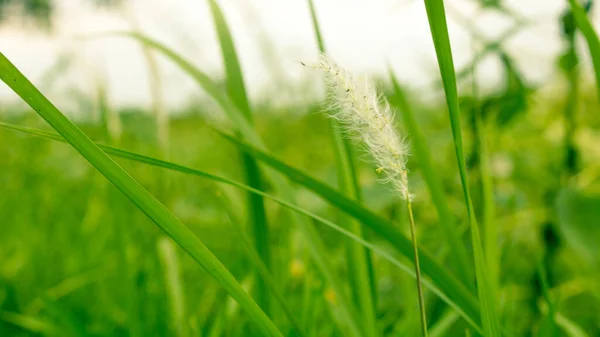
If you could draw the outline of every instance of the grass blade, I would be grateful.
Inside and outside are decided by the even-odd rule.
[[[278,329],[244,290],[231,274],[197,237],[184,225],[163,205],[122,169],[71,122],[0,52],[0,78],[47,122],[93,166],[121,191],[126,196],[149,218],[183,248],[234,298],[266,335],[273,336],[282,336]]]
[[[496,311],[495,299],[492,290],[492,286],[488,272],[480,235],[474,212],[468,184],[467,172],[463,150],[458,93],[456,83],[456,79],[448,31],[443,0],[426,0],[425,4],[430,27],[447,101],[459,170],[471,230],[478,294],[480,305],[482,323],[485,336],[492,337],[500,337],[498,317]]]
[[[243,75],[232,36],[222,11],[215,0],[208,0],[209,6],[217,33],[226,74],[226,86],[229,97],[249,122],[253,122],[252,113],[244,82]],[[270,236],[264,202],[261,196],[253,193],[247,193],[247,207],[248,221],[253,231],[255,247],[266,267],[270,270]],[[262,190],[262,185],[260,171],[256,161],[246,153],[241,153],[244,174],[249,186]],[[259,304],[268,315],[269,312],[269,300],[267,286],[262,277],[257,277],[256,297]]]
[[[585,38],[590,54],[595,72],[595,76],[598,99],[600,100],[600,41],[596,32],[592,24],[589,20],[584,9],[582,7],[576,0],[569,0],[570,7],[577,26]]]
[[[448,245],[450,249],[451,262],[460,280],[465,284],[471,286],[473,278],[473,273],[469,267],[471,264],[468,258],[466,248],[460,237],[456,222],[444,195],[442,183],[435,169],[431,160],[431,155],[428,149],[425,138],[418,125],[411,108],[402,89],[393,73],[390,72],[394,93],[390,100],[392,104],[396,105],[410,134],[410,138],[419,167],[422,172],[433,202],[438,213],[438,217],[444,231],[445,237],[449,240]]]
[[[430,277],[433,282],[425,281],[425,285],[460,313],[478,332],[480,328],[476,322],[479,322],[477,302],[461,283],[445,272],[442,267],[433,260],[430,254],[422,250],[419,254],[423,270],[430,270]],[[105,145],[97,144],[107,153],[122,158],[183,173],[205,178],[218,182],[226,184],[259,194],[295,211],[310,217],[318,221],[326,221],[293,205],[288,201],[284,200],[254,189],[238,182],[184,166]],[[359,205],[318,181],[314,181],[317,187],[309,183],[308,188],[321,195],[335,205],[341,208],[378,232],[376,223],[380,222],[382,226],[392,226],[383,219],[363,208]],[[400,253],[409,258],[412,256],[410,242],[394,228],[390,227],[392,229],[384,232],[390,243],[405,241],[400,246],[394,245]],[[61,136],[52,133],[4,123],[0,123],[1,127],[49,139],[66,142]],[[289,178],[296,177],[301,181],[305,180],[310,181],[312,178],[290,168]],[[414,277],[414,268],[393,262]],[[347,230],[327,222],[331,227],[342,233],[349,233]],[[350,233],[349,238],[356,235]],[[357,238],[357,240],[365,241],[362,238]],[[384,256],[389,254],[383,252]]]
[[[188,336],[187,328],[188,324],[185,309],[184,288],[179,263],[179,259],[176,248],[172,241],[168,238],[163,236],[157,241],[157,249],[161,264],[161,266],[164,271],[165,284],[171,310],[172,320],[172,325],[171,329],[176,332],[175,336],[182,337]]]
[[[542,292],[543,297],[548,309],[546,316],[542,320],[538,331],[537,336],[542,337],[554,337],[558,336],[558,331],[556,321],[556,309],[553,301],[550,295],[550,291],[546,271],[542,262],[539,262],[537,270]]]
[[[374,277],[371,257],[368,250],[353,242],[348,242],[346,249],[347,259],[347,269],[350,277],[352,292],[355,303],[364,319],[365,327],[368,334],[372,336],[378,336],[376,322]],[[360,201],[361,197],[360,187],[357,176],[355,155],[351,142],[343,136],[338,122],[334,119],[329,119],[333,142],[333,150],[335,157],[338,186],[341,192],[352,199]],[[319,51],[325,53],[325,46],[315,8],[313,0],[308,0],[312,24]],[[361,225],[344,214],[340,214],[340,222],[345,228],[349,228],[356,235],[363,237]]]
[[[430,330],[429,337],[441,337],[446,335],[447,331],[452,327],[459,317],[457,313],[449,311],[447,311]]]

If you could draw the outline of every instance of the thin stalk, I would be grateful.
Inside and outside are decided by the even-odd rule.
[[[412,207],[411,198],[407,190],[404,197],[405,198],[408,212],[411,235],[412,244],[415,263],[414,262],[417,287],[418,296],[420,311],[420,318],[422,333],[424,337],[428,337],[427,329],[426,314],[425,303],[422,285],[422,279],[419,261],[418,249],[417,240],[416,227],[414,219]],[[404,172],[403,178],[406,184],[408,182],[406,170]]]

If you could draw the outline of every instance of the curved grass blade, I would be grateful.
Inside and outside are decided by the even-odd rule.
[[[218,85],[205,74],[191,63],[170,49],[156,41],[140,34],[134,33],[121,32],[108,34],[113,35],[129,37],[157,50],[172,61],[188,74],[193,77],[202,88],[218,103],[230,119],[236,130],[246,140],[257,147],[264,148],[263,142],[250,123],[227,95],[222,92]],[[325,249],[321,239],[310,223],[293,212],[290,219],[297,225],[304,236],[312,256],[321,273],[336,295],[336,302],[348,330],[353,336],[362,336],[358,318],[353,307],[348,300],[341,283],[329,261],[325,257]],[[265,171],[266,177],[272,181],[275,188],[288,200],[295,200],[294,192],[291,186],[280,176],[269,171]]]
[[[468,184],[468,180],[463,148],[457,85],[449,37],[443,0],[426,0],[425,4],[433,41],[446,96],[446,100],[449,111],[457,161],[468,215],[471,232],[478,294],[480,305],[482,323],[486,337],[500,337],[498,316],[489,273],[487,271],[487,265],[483,250],[481,239],[473,207]]]
[[[451,262],[460,280],[468,286],[472,286],[473,274],[469,267],[471,263],[468,258],[467,252],[465,246],[460,237],[456,222],[445,197],[441,181],[435,169],[431,160],[431,155],[427,146],[425,138],[418,125],[411,108],[407,100],[403,89],[398,82],[394,74],[390,71],[391,79],[394,91],[394,95],[389,99],[392,104],[396,105],[410,134],[410,138],[419,167],[422,172],[433,202],[436,208],[442,228],[448,241],[448,245],[451,251],[450,256]]]
[[[348,242],[346,249],[347,259],[347,268],[350,278],[350,284],[354,300],[365,322],[365,328],[368,334],[372,336],[379,335],[376,324],[376,301],[372,261],[369,251],[356,243]],[[338,186],[341,192],[352,199],[361,201],[361,193],[356,170],[356,161],[353,147],[350,141],[344,137],[339,127],[339,123],[334,119],[329,119],[333,142],[333,150],[335,157]],[[313,0],[308,1],[313,28],[319,51],[325,53],[325,46],[315,8]],[[339,222],[344,226],[360,237],[363,237],[361,225],[344,214],[340,214]]]
[[[232,36],[223,14],[215,0],[208,0],[209,5],[220,44],[223,61],[225,67],[227,92],[233,102],[251,124],[253,123],[252,113],[244,82],[243,74],[240,65]],[[269,228],[263,199],[258,194],[247,193],[247,205],[248,221],[253,231],[255,248],[269,270],[271,261]],[[249,186],[262,190],[261,174],[255,159],[242,151],[241,155],[245,177]],[[269,315],[269,300],[267,286],[263,278],[257,278],[256,297],[259,304],[264,311]]]
[[[0,78],[47,122],[93,166],[121,191],[126,196],[149,218],[164,231],[185,250],[234,298],[266,335],[271,336],[282,336],[278,329],[246,292],[242,288],[233,276],[198,238],[163,205],[120,167],[55,107],[4,55],[0,52]]]
[[[579,3],[575,0],[569,0],[570,7],[577,26],[585,38],[590,54],[595,72],[595,76],[598,99],[600,100],[600,41],[596,32],[585,11]]]
[[[477,303],[473,296],[465,289],[463,285],[447,274],[447,279],[443,276],[445,272],[424,250],[420,252],[422,266],[424,266],[423,261],[428,260],[426,265],[434,270],[438,269],[442,272],[432,272],[430,277],[432,281],[426,281],[425,285],[453,308],[459,312],[463,318],[477,330],[480,331]],[[290,202],[268,194],[227,178],[222,177],[184,166],[105,145],[97,144],[107,153],[122,158],[187,174],[198,176],[253,192],[318,221],[323,222],[342,233],[349,233],[349,237],[356,236],[346,230],[319,217],[295,206]],[[338,201],[343,205],[347,202],[349,206],[347,213],[368,224],[372,222],[381,222],[385,227],[386,221],[343,196],[339,195],[340,201],[335,196],[337,192],[331,189],[332,197],[331,203],[341,208],[345,206],[339,206]],[[44,138],[65,142],[61,136],[52,133],[4,123],[0,123],[0,127],[30,134]],[[395,264],[414,277],[414,268],[407,266],[396,260]],[[449,294],[439,284],[457,288],[454,294]],[[409,240],[401,235],[392,234],[390,242],[399,237],[405,241]],[[404,243],[405,249],[412,249],[409,243]],[[398,249],[403,255],[410,258],[413,254],[407,254]],[[384,256],[389,254],[379,248],[372,248],[381,251]],[[300,176],[305,175],[299,171],[295,174]],[[330,188],[323,184],[324,191]],[[318,186],[314,191],[322,191]],[[365,240],[357,238],[361,243]],[[431,263],[437,267],[430,267]],[[322,184],[316,181],[316,185]],[[304,177],[309,180],[313,178]],[[392,232],[396,230],[392,227]]]

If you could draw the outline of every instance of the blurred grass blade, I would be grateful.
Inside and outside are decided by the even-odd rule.
[[[172,61],[199,84],[210,97],[212,97],[223,110],[234,125],[237,131],[248,141],[252,143],[262,143],[259,137],[253,129],[252,125],[247,119],[244,114],[227,95],[222,90],[220,86],[207,75],[187,60],[169,48],[159,42],[139,33],[133,32],[114,32],[103,34],[97,37],[108,36],[118,36],[131,38],[145,45],[154,49]]]
[[[457,313],[452,311],[448,311],[443,314],[441,318],[439,319],[435,325],[433,325],[429,331],[429,337],[441,337],[446,336],[449,329],[455,324],[459,317]]]
[[[157,243],[157,249],[163,271],[166,290],[170,304],[172,318],[171,322],[172,326],[172,331],[176,331],[176,336],[183,337],[188,336],[187,328],[188,324],[185,309],[184,287],[179,264],[180,259],[177,255],[177,251],[175,246],[169,238],[162,236]]]
[[[556,313],[556,322],[559,327],[561,327],[567,337],[591,337],[585,330],[570,319],[560,313]]]
[[[233,124],[235,129],[245,140],[258,147],[264,148],[264,144],[249,122],[228,96],[224,94],[216,83],[191,63],[173,51],[158,42],[140,34],[123,32],[108,34],[133,38],[142,43],[157,50],[167,57],[193,78],[221,107]],[[354,336],[362,335],[354,308],[348,300],[343,287],[331,264],[325,257],[325,250],[322,240],[309,222],[292,212],[291,219],[298,226],[306,241],[312,256],[321,273],[336,294],[336,302],[348,330]],[[288,200],[295,200],[295,195],[293,189],[282,177],[266,170],[265,176],[272,181],[278,192]]]
[[[499,324],[495,300],[484,254],[478,226],[474,212],[468,184],[468,180],[463,148],[458,94],[454,67],[444,7],[443,0],[427,0],[425,4],[433,41],[446,96],[458,165],[467,210],[469,218],[469,224],[471,231],[478,294],[480,305],[482,324],[486,337],[500,337]]]
[[[482,223],[484,232],[483,245],[489,275],[491,296],[496,300],[499,289],[500,259],[498,245],[498,229],[494,217],[496,212],[495,208],[493,183],[490,168],[490,160],[488,150],[488,137],[493,137],[493,130],[487,128],[483,118],[483,111],[478,96],[478,88],[476,80],[475,65],[473,67],[473,89],[474,107],[472,112],[474,116],[474,124],[479,164],[480,177],[482,196]]]
[[[288,304],[284,296],[279,289],[277,283],[269,271],[267,267],[253,246],[246,234],[241,227],[233,210],[231,205],[231,201],[224,195],[222,191],[217,190],[217,196],[220,201],[230,220],[231,225],[238,236],[247,253],[249,258],[270,290],[294,328],[298,337],[303,336],[302,327],[296,318],[291,308]],[[260,194],[254,192],[251,186],[247,186],[247,192],[259,195]]]
[[[577,0],[568,0],[575,20],[575,23],[585,38],[590,54],[595,72],[596,88],[597,90],[598,100],[600,100],[600,41],[596,32],[585,11]]]
[[[469,286],[473,285],[473,276],[465,245],[460,238],[460,234],[444,193],[441,180],[436,171],[431,160],[431,156],[424,136],[414,116],[412,109],[407,100],[403,89],[398,82],[394,74],[390,71],[391,80],[393,85],[394,93],[390,98],[390,102],[396,106],[409,132],[412,145],[419,167],[422,173],[437,211],[439,220],[448,242],[451,263],[459,278],[463,283]]]
[[[324,42],[321,31],[319,22],[317,18],[316,11],[314,5],[314,1],[312,0],[308,0],[308,3],[311,17],[311,21],[313,26],[313,30],[315,34],[316,39],[318,48],[321,53],[325,53],[326,52]]]
[[[348,241],[346,249],[346,264],[354,300],[364,320],[366,332],[373,337],[379,335],[376,324],[375,301],[375,291],[372,261],[369,251],[354,242]],[[333,152],[335,157],[338,186],[342,193],[352,199],[361,201],[361,194],[356,169],[356,162],[352,144],[342,133],[339,123],[334,119],[328,119],[333,139]],[[311,18],[318,47],[321,53],[326,53],[325,46],[315,8],[313,0],[308,0]],[[339,219],[341,224],[359,237],[363,237],[361,225],[342,213]]]
[[[45,120],[93,166],[121,191],[126,196],[149,218],[169,235],[197,261],[209,274],[234,297],[266,335],[273,336],[282,336],[278,329],[246,292],[241,287],[231,274],[199,239],[166,208],[112,160],[70,121],[32,84],[19,71],[4,55],[0,52],[0,78]]]
[[[229,96],[244,115],[248,121],[252,121],[252,116],[250,106],[245,87],[243,75],[235,47],[228,25],[220,8],[215,0],[207,0],[210,8],[221,49],[221,53],[225,67],[227,92]]]
[[[34,334],[49,335],[57,335],[61,332],[59,328],[53,324],[44,319],[39,318],[21,314],[16,312],[0,311],[0,320],[8,323],[18,327],[26,331],[30,332]]]
[[[420,251],[421,266],[431,271],[430,276],[433,282],[426,281],[425,284],[452,307],[457,310],[466,321],[479,331],[481,327],[476,323],[479,321],[477,304],[473,295],[466,290],[463,285],[442,269],[426,251]],[[368,247],[364,240],[342,228],[291,204],[289,200],[284,200],[257,190],[235,181],[198,170],[173,163],[131,152],[105,145],[97,144],[107,153],[126,159],[187,174],[198,176],[253,192],[316,220],[322,222],[351,238],[356,237],[356,241]],[[315,181],[306,187],[310,189],[313,183],[323,187],[313,187],[315,193],[324,192],[323,197],[353,216],[369,225],[379,222],[381,225],[373,225],[373,229],[378,233],[377,226],[392,226],[383,219],[363,208],[351,200],[341,195],[336,197],[337,192],[321,183]],[[403,255],[408,258],[412,257],[410,242],[393,227],[388,231],[383,232],[390,237],[389,241]],[[8,124],[0,123],[0,127],[27,133],[33,135],[64,142],[63,138],[58,135],[42,131]],[[290,178],[296,176],[309,181],[313,179],[298,171],[290,171]],[[414,268],[406,266],[399,262],[393,262],[414,277]],[[372,248],[385,256],[390,255],[378,248]],[[395,242],[405,242],[400,244],[400,250]]]
[[[87,335],[84,326],[79,317],[76,316],[74,312],[67,308],[59,302],[48,298],[44,294],[40,297],[44,303],[45,310],[45,314],[51,317],[56,324],[60,331],[60,335],[64,336],[79,337],[83,337]]]
[[[220,8],[215,0],[208,0],[209,5],[220,44],[223,61],[225,67],[227,91],[233,102],[251,124],[253,123],[252,113],[244,82],[243,74],[240,65],[234,43],[228,25]],[[253,231],[255,247],[266,267],[270,270],[270,241],[269,228],[263,198],[257,194],[247,193],[247,208],[248,220]],[[245,177],[248,185],[259,190],[263,190],[259,167],[254,159],[242,151],[241,155]],[[257,277],[256,297],[259,304],[268,315],[269,313],[269,300],[267,286],[263,278]]]
[[[548,309],[546,315],[542,319],[537,335],[539,337],[559,337],[556,321],[556,311],[554,303],[550,296],[550,291],[546,271],[542,262],[538,263],[537,270],[542,292],[543,297]]]

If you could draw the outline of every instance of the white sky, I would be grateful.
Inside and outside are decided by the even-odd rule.
[[[134,17],[145,33],[161,41],[184,55],[202,69],[217,78],[222,71],[220,52],[205,0],[129,0],[126,13],[102,10],[86,5],[90,0],[56,0],[55,30],[52,35],[16,24],[16,20],[9,20],[0,27],[0,49],[35,83],[41,83],[44,73],[64,55],[72,55],[76,61],[68,72],[61,72],[61,81],[50,87],[41,89],[57,103],[68,105],[72,99],[69,89],[75,87],[86,93],[93,93],[98,78],[106,81],[111,102],[117,106],[149,104],[149,94],[145,62],[139,45],[131,40],[112,37],[90,40],[74,38],[92,33],[131,29],[127,17]],[[423,0],[315,0],[327,48],[339,64],[356,71],[385,75],[386,63],[390,63],[401,80],[415,88],[423,88],[435,78],[437,70]],[[234,35],[250,95],[255,103],[265,99],[274,100],[306,99],[306,95],[318,95],[318,89],[307,93],[306,86],[312,75],[295,61],[314,61],[317,51],[306,0],[220,0],[221,4]],[[504,0],[509,7],[538,23],[519,33],[506,44],[508,50],[530,81],[545,82],[553,77],[555,58],[562,47],[558,29],[558,16],[568,2],[562,0]],[[166,103],[173,108],[189,102],[190,97],[201,97],[202,93],[191,80],[168,61],[161,58],[159,64]],[[482,12],[472,0],[445,0],[446,6],[454,13],[461,13],[480,29],[481,34],[491,37],[500,35],[511,26],[511,20],[492,11]],[[455,60],[459,67],[472,57],[473,45],[459,18],[450,13],[450,30]],[[480,74],[483,84],[492,87],[499,81],[499,65],[491,59],[481,65]],[[263,34],[275,47],[275,55],[266,55],[257,38]],[[5,85],[0,85],[0,99],[5,103],[17,100]],[[274,64],[282,70],[281,78],[275,79],[268,70]],[[290,90],[280,90],[282,80]]]

